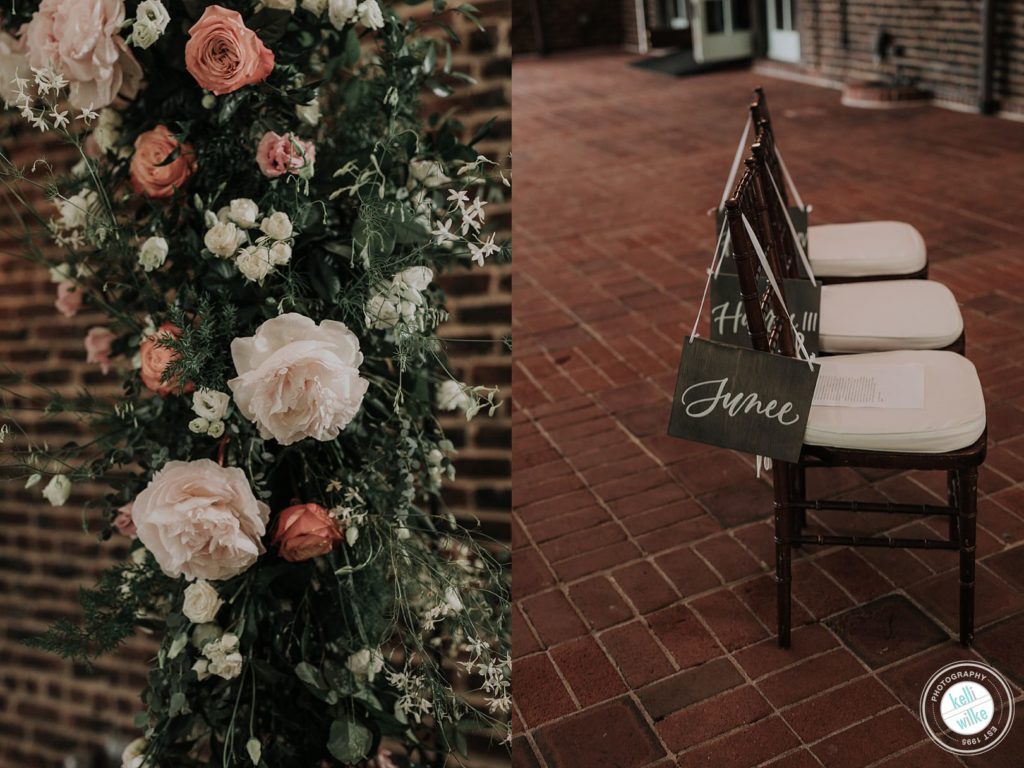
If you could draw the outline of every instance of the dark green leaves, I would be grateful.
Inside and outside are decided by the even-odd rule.
[[[259,11],[249,18],[247,25],[256,32],[263,42],[270,45],[279,41],[283,38],[287,31],[292,15],[291,11],[266,7]]]
[[[368,756],[372,745],[373,739],[371,732],[361,723],[350,717],[344,717],[334,721],[331,726],[328,747],[331,754],[340,761],[347,764],[354,763]]]

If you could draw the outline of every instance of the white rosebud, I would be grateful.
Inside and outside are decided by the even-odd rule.
[[[322,16],[328,5],[328,0],[301,0],[301,7],[317,16]]]
[[[224,679],[229,680],[239,676],[243,668],[244,660],[241,654],[237,652],[232,652],[210,663],[210,671]]]
[[[328,13],[331,24],[337,29],[340,30],[349,22],[355,18],[357,14],[357,0],[329,0],[328,5]]]
[[[396,275],[396,280],[407,286],[416,292],[421,292],[426,290],[433,278],[433,273],[430,268],[422,266],[415,266],[406,269]]]
[[[71,481],[65,475],[59,474],[53,476],[41,493],[51,505],[55,507],[63,506],[69,498],[72,487]]]
[[[126,746],[122,754],[122,761],[121,768],[145,768],[146,764],[145,757],[145,753],[148,747],[148,741],[144,738],[139,737],[133,740]]]
[[[289,244],[282,242],[277,242],[270,249],[270,254],[271,262],[276,266],[287,264],[290,260],[292,253],[292,249]]]
[[[245,237],[244,233],[231,221],[215,223],[206,233],[204,237],[204,245],[214,254],[223,258],[232,258]]]
[[[367,683],[372,682],[376,675],[383,669],[384,659],[379,649],[362,649],[349,657],[346,663],[348,670],[358,679]]]
[[[410,161],[409,165],[411,177],[429,189],[451,183],[451,179],[445,175],[443,166],[440,162],[433,160],[427,160],[415,159]]]
[[[147,49],[163,34],[170,20],[170,16],[160,0],[144,0],[139,5],[136,12],[136,18],[132,30],[132,43],[138,48]]]
[[[193,393],[192,409],[199,416],[212,422],[222,420],[225,416],[231,401],[230,395],[212,389],[200,388]]]
[[[226,652],[231,652],[237,649],[239,645],[239,638],[233,633],[228,632],[223,634],[220,640],[221,648]]]
[[[435,467],[443,463],[444,455],[439,449],[434,448],[427,454],[427,463]]]
[[[291,237],[293,233],[293,225],[288,215],[283,212],[275,212],[269,216],[265,217],[260,224],[260,228],[262,232],[271,238],[278,241],[285,240]]]
[[[273,264],[269,249],[262,246],[249,246],[242,249],[236,259],[235,263],[241,273],[249,280],[261,284],[273,268]]]
[[[50,279],[52,283],[59,283],[73,280],[73,274],[72,267],[67,264],[61,264],[50,268]]]
[[[182,612],[193,624],[201,624],[213,622],[223,602],[215,588],[205,580],[199,579],[187,587],[184,593]]]
[[[357,10],[360,22],[368,29],[379,29],[384,27],[384,19],[381,9],[376,0],[364,0],[364,2],[360,3]]]
[[[464,386],[458,382],[448,379],[441,384],[436,393],[436,401],[437,407],[444,411],[467,410],[474,402],[473,398],[465,392]]]
[[[464,606],[458,593],[454,587],[448,587],[445,592],[445,603],[450,611],[454,613],[462,611]]]
[[[92,135],[98,148],[104,153],[108,153],[114,150],[121,134],[120,130],[123,123],[122,117],[115,109],[108,107],[101,110]]]
[[[319,122],[321,118],[321,109],[319,99],[315,97],[308,104],[302,105],[297,105],[295,109],[298,118],[308,125],[312,126],[316,126]]]
[[[163,265],[168,254],[169,248],[167,241],[163,237],[153,236],[146,239],[139,250],[138,262],[147,273]]]
[[[215,95],[211,93],[207,93],[202,96],[201,103],[202,107],[206,109],[211,110],[215,108],[217,103],[217,100]]]
[[[346,542],[350,547],[355,545],[359,537],[359,527],[353,524],[349,524],[345,531],[345,536]]]
[[[91,209],[95,206],[97,199],[96,193],[92,190],[86,190],[67,199],[59,199],[56,203],[61,219],[61,224],[66,229],[74,229],[83,228],[87,224]]]
[[[262,743],[256,738],[250,738],[246,744],[246,750],[254,766],[258,765],[261,759],[262,753]]]
[[[197,434],[204,434],[208,432],[210,425],[210,421],[202,417],[198,417],[191,420],[188,425],[190,431]]]
[[[255,227],[260,214],[258,206],[253,200],[245,198],[231,200],[227,214],[228,218],[240,227],[244,229],[249,229]]]
[[[192,670],[196,672],[198,680],[202,681],[210,677],[209,668],[209,661],[206,659],[199,659],[192,665]]]
[[[215,439],[221,437],[224,433],[225,429],[225,425],[223,421],[213,421],[210,425],[207,431],[208,436]]]

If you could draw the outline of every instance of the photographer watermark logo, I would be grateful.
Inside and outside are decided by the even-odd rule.
[[[920,718],[931,739],[946,751],[961,755],[975,755],[991,750],[1003,740],[1011,727],[1014,715],[1014,700],[1008,684],[1001,674],[991,667],[980,662],[966,661],[952,664],[938,671],[928,682],[923,692],[920,704]]]

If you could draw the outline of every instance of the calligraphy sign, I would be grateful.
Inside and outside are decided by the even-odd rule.
[[[684,340],[668,431],[670,436],[793,462],[799,458],[820,366],[809,367],[805,361],[695,338]]]
[[[745,309],[740,298],[740,286],[738,277],[733,274],[720,274],[711,284],[710,294],[711,314],[711,340],[749,348],[751,343],[748,331]],[[786,303],[797,331],[808,353],[813,355],[819,351],[819,341],[818,334],[820,319],[821,287],[812,285],[808,280],[792,278],[783,280]],[[775,320],[774,310],[769,310],[766,319],[770,330]],[[762,278],[762,291],[767,282]]]

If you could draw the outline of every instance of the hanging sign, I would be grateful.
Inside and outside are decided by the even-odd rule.
[[[734,274],[720,274],[711,284],[710,293],[711,323],[711,340],[751,348],[745,310],[740,297],[740,286],[738,276]],[[813,285],[808,280],[792,278],[783,280],[786,300],[793,324],[808,353],[814,354],[819,351],[819,334],[821,287]],[[774,312],[770,310],[766,319],[770,329],[775,320]],[[762,281],[762,292],[767,286],[767,281]]]
[[[723,344],[698,338],[684,340],[668,431],[671,436],[792,462],[799,458],[820,366],[810,366],[803,360]]]

